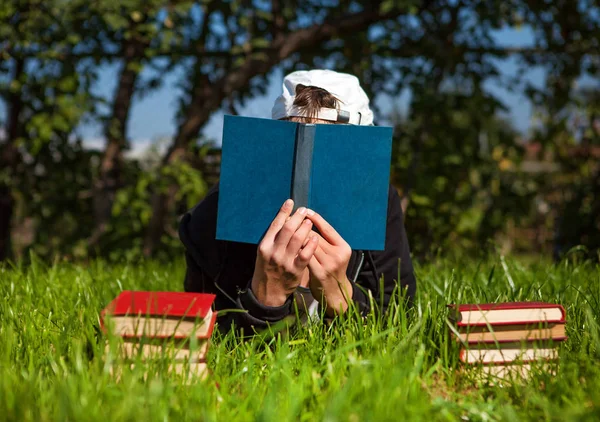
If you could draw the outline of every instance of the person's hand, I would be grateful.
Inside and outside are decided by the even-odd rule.
[[[352,251],[349,245],[323,217],[309,209],[306,217],[311,220],[320,233],[317,247],[308,265],[310,273],[310,287],[312,295],[326,309],[326,313],[330,316],[345,312],[353,293],[352,285],[348,279],[346,273]]]
[[[313,226],[312,222],[306,219],[307,208],[300,208],[290,217],[293,207],[293,202],[290,198],[283,205],[258,246],[255,268],[251,284],[252,291],[256,297],[263,305],[276,307],[284,304],[290,294],[294,292],[306,273],[306,268],[318,245],[318,237],[311,230]]]

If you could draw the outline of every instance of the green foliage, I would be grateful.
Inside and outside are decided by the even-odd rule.
[[[24,222],[16,227],[15,250],[17,257],[23,257],[28,249],[43,257],[52,257],[56,255],[81,256],[81,252],[77,252],[83,229],[92,225],[91,208],[88,190],[93,180],[93,173],[90,163],[98,159],[98,154],[84,149],[80,141],[69,141],[65,139],[56,138],[51,141],[40,145],[36,158],[22,164],[20,168],[19,188],[16,192],[16,201],[15,220]]]
[[[528,186],[525,177],[516,172],[521,150],[515,143],[517,135],[506,122],[497,117],[497,110],[500,106],[492,97],[479,93],[440,92],[433,95],[419,96],[413,100],[410,113],[398,122],[394,146],[393,181],[404,189],[404,194],[410,199],[406,214],[406,226],[413,251],[419,254],[440,250],[475,250],[485,246],[486,240],[493,240],[496,233],[504,229],[509,219],[517,220],[528,214],[535,186]]]
[[[543,185],[543,189],[550,203],[557,209],[556,218],[556,246],[554,252],[557,256],[565,253],[574,246],[582,245],[590,256],[600,260],[600,111],[599,107],[600,91],[595,87],[584,86],[574,91],[573,101],[566,104],[553,103],[547,106],[538,107],[538,119],[541,124],[535,134],[537,140],[542,143],[547,151],[553,153],[562,170]]]
[[[560,209],[559,236],[565,248],[582,243],[592,251],[600,245],[598,174],[592,159],[571,156],[567,147],[574,144],[568,125],[569,108],[578,107],[587,122],[586,136],[597,145],[597,98],[582,99],[574,83],[583,75],[597,83],[600,30],[598,7],[593,1],[528,2],[520,0],[483,2],[394,0],[376,1],[180,1],[166,5],[163,1],[6,0],[0,11],[0,74],[0,97],[8,113],[0,119],[5,135],[0,144],[0,252],[6,250],[2,233],[11,225],[13,232],[32,241],[14,241],[16,255],[21,256],[30,248],[46,258],[61,254],[83,257],[93,254],[134,257],[147,249],[143,239],[160,238],[153,250],[169,255],[177,241],[174,228],[180,211],[201,197],[205,189],[197,154],[189,153],[212,114],[219,111],[233,112],[251,98],[265,94],[272,72],[322,66],[356,74],[374,102],[384,93],[394,98],[409,92],[410,108],[401,118],[395,146],[394,179],[408,196],[407,227],[418,254],[447,247],[481,248],[511,225],[532,225],[540,219],[532,208],[556,181],[568,195],[552,207]],[[179,77],[176,122],[177,130],[153,172],[124,157],[129,140],[126,131],[131,105],[162,85],[166,76],[177,69]],[[549,150],[555,150],[565,176],[560,180],[521,174],[519,164],[521,153],[509,124],[498,117],[503,110],[496,96],[485,89],[492,83],[524,95],[540,108],[543,116],[540,139]],[[99,154],[87,153],[69,143],[77,138],[78,126],[90,122],[101,125],[108,146]],[[526,27],[534,35],[533,47],[507,46],[498,41],[497,30]],[[115,92],[109,98],[97,97],[98,75],[104,64],[119,69]],[[520,77],[533,65],[549,76],[538,84]],[[514,78],[502,74],[503,59],[510,58],[520,69]],[[388,118],[391,110],[375,110],[379,122]],[[149,224],[154,215],[164,215],[165,221]],[[24,226],[33,227],[33,235],[20,235]],[[62,155],[76,158],[57,159],[56,148]]]
[[[166,193],[175,185],[180,187],[177,192],[176,199],[178,203],[186,201],[186,208],[190,208],[204,196],[207,188],[200,171],[183,162],[178,162],[165,167],[154,167],[144,170],[136,170],[132,176],[132,182],[118,192],[112,210],[111,226],[101,246],[101,255],[118,261],[124,257],[129,260],[143,257],[143,241],[144,231],[150,221],[153,212],[151,198],[153,194]],[[161,258],[171,258],[181,253],[181,247],[177,233],[178,221],[175,217],[177,210],[173,209],[169,211],[173,217],[169,219],[170,224],[162,241],[162,246],[157,256]]]
[[[73,141],[55,139],[42,145],[36,159],[24,164],[20,171],[23,176],[16,194],[15,220],[23,222],[15,228],[14,250],[17,259],[26,258],[30,252],[49,260],[59,257],[71,259],[87,259],[92,252],[114,260],[137,259],[142,256],[142,242],[144,231],[152,215],[151,194],[165,191],[175,184],[185,187],[178,191],[177,201],[186,203],[186,207],[190,207],[206,194],[206,188],[201,172],[183,161],[164,168],[155,165],[141,166],[145,159],[128,161],[124,169],[125,187],[117,192],[113,206],[107,234],[97,246],[97,251],[89,251],[87,240],[92,236],[94,224],[92,208],[93,204],[91,191],[100,160],[100,153],[82,148],[81,140]],[[163,241],[163,247],[158,255],[162,258],[171,258],[181,253],[181,247],[176,234],[178,210],[172,209],[169,230]],[[23,192],[31,192],[32,196],[25,196]]]
[[[110,374],[111,368],[124,366],[105,351],[103,334],[98,330],[99,311],[123,289],[180,290],[185,269],[181,260],[166,265],[148,261],[142,265],[115,265],[97,260],[84,267],[61,262],[48,266],[33,258],[30,267],[1,267],[0,311],[0,411],[5,420],[107,420],[171,420],[429,420],[438,421],[555,420],[568,421],[595,420],[600,408],[600,301],[599,292],[600,268],[589,263],[552,265],[546,262],[531,264],[498,258],[487,261],[441,261],[416,268],[419,283],[418,296],[408,318],[402,307],[393,306],[387,322],[370,317],[361,322],[350,316],[329,326],[318,324],[294,331],[289,338],[266,335],[246,342],[229,335],[214,335],[207,362],[213,372],[208,380],[185,385],[183,378],[165,373],[161,362],[140,364],[133,370],[125,370],[119,383]],[[567,311],[567,341],[561,345],[557,376],[540,369],[530,380],[489,383],[457,364],[456,347],[448,335],[446,304],[507,300],[541,300],[562,303]],[[146,381],[142,378],[145,370],[153,375]]]

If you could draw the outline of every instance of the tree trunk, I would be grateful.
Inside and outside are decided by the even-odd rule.
[[[15,177],[19,156],[15,144],[21,133],[20,126],[20,117],[23,106],[23,102],[19,92],[12,92],[8,97],[7,104],[8,108],[7,131],[7,137],[4,145],[0,145],[0,169],[5,169],[8,173],[9,178]],[[11,226],[14,204],[10,185],[0,183],[0,262],[11,257]],[[13,80],[19,80],[25,69],[25,59],[16,59]]]
[[[382,14],[378,6],[374,5],[372,9],[290,32],[280,30],[274,38],[269,53],[256,57],[250,52],[245,62],[240,66],[227,72],[220,80],[211,82],[207,75],[202,75],[195,80],[191,93],[191,102],[171,146],[163,160],[162,166],[171,164],[182,158],[191,142],[195,139],[203,125],[207,122],[212,113],[218,110],[223,100],[246,85],[256,76],[268,73],[277,64],[304,48],[312,46],[336,36],[347,36],[366,29],[375,22],[386,19],[392,19],[402,14],[398,9]],[[175,203],[176,186],[172,186],[167,193],[159,192],[154,194],[152,202],[153,214],[144,241],[144,254],[148,256],[153,254],[160,241],[170,209]],[[198,63],[202,63],[202,55],[197,58]]]
[[[7,186],[0,185],[0,262],[7,259],[11,256],[11,221],[13,209],[13,199],[10,190]]]
[[[175,184],[169,186],[167,193],[158,193],[152,196],[152,205],[153,213],[144,240],[143,251],[144,256],[148,257],[152,255],[160,244],[161,237],[166,232],[165,225],[171,212],[175,208],[176,204],[175,198],[178,188]]]
[[[123,64],[115,94],[112,109],[112,115],[105,128],[106,145],[101,162],[99,176],[94,187],[93,207],[95,222],[95,228],[88,242],[88,247],[92,253],[107,230],[116,193],[123,183],[122,177],[123,151],[126,145],[126,129],[136,83],[139,73],[139,67],[135,62],[141,57],[146,45],[133,37],[123,45]]]

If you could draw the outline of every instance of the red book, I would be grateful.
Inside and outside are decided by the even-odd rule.
[[[217,314],[211,309],[215,298],[214,294],[170,292],[124,291],[101,311],[101,327],[106,330],[106,321],[110,319],[113,332],[123,337],[139,337],[144,336],[156,338],[186,338],[193,336],[200,338],[207,338],[211,336]]]
[[[472,304],[457,305],[453,304],[447,306],[452,310],[449,317],[458,327],[473,326],[526,324],[545,323],[565,323],[566,313],[564,307],[558,304],[542,302],[508,302],[504,303]]]
[[[522,324],[513,324],[482,326],[459,326],[452,334],[456,341],[471,344],[487,344],[506,343],[518,341],[538,342],[550,340],[554,342],[563,341],[567,339],[565,327],[565,323],[541,323]]]
[[[463,349],[460,351],[459,358],[462,362],[470,364],[500,364],[511,363],[517,361],[521,363],[528,363],[545,360],[557,360],[559,355],[558,344],[550,343],[530,343],[510,342],[512,343],[500,344],[498,346],[492,345],[477,347],[473,347],[469,349]]]

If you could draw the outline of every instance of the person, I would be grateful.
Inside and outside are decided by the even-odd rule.
[[[294,301],[301,304],[305,311],[314,315],[315,306],[323,310],[327,317],[333,317],[346,311],[352,301],[362,314],[369,313],[372,303],[385,312],[394,293],[399,287],[406,290],[405,297],[411,300],[417,290],[399,195],[393,187],[389,185],[385,247],[383,251],[365,251],[353,250],[328,222],[314,210],[300,208],[292,213],[293,203],[290,198],[284,203],[258,245],[216,240],[216,226],[219,189],[218,184],[209,191],[206,197],[181,218],[179,230],[180,238],[185,247],[186,269],[184,289],[189,292],[204,292],[216,294],[215,305],[216,310],[238,309],[244,312],[226,312],[219,319],[220,328],[227,331],[233,324],[246,332],[259,331],[295,313]],[[328,70],[317,70],[291,72],[284,78],[282,94],[277,98],[272,111],[272,118],[306,123],[373,125],[373,114],[369,107],[369,99],[355,76]]]

